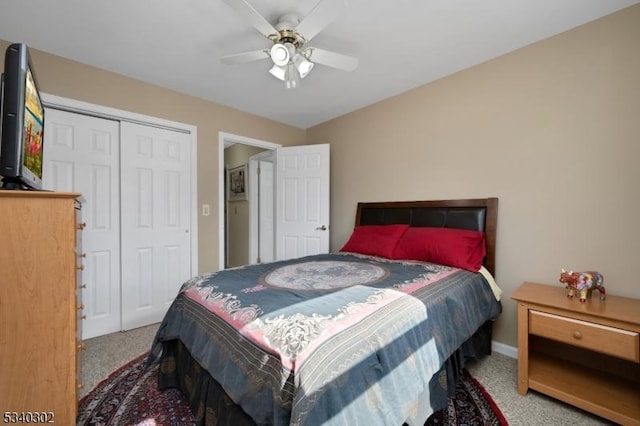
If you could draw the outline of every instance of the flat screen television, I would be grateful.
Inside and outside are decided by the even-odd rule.
[[[1,133],[0,156],[0,173],[3,189],[42,189],[43,162],[44,122],[44,110],[34,69],[27,45],[23,44],[12,44],[6,50],[5,57],[4,72],[2,76],[2,99],[0,119]]]

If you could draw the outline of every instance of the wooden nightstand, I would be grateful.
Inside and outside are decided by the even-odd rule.
[[[524,283],[513,293],[512,298],[518,301],[518,392],[523,396],[530,388],[619,423],[627,425],[640,425],[640,300],[608,295],[606,301],[600,301],[598,291],[584,303],[580,303],[578,298],[568,299],[564,287],[528,283]]]

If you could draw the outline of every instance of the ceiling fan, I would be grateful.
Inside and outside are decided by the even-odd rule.
[[[274,26],[261,15],[245,0],[222,0],[228,5],[245,18],[261,33],[272,41],[273,45],[269,48],[245,52],[221,57],[221,62],[232,65],[270,58],[273,64],[269,72],[275,77],[284,82],[287,88],[297,88],[300,78],[305,78],[313,68],[315,63],[347,71],[352,71],[358,66],[358,60],[353,57],[314,47],[308,45],[309,41],[321,31],[334,19],[339,16],[345,6],[344,0],[321,0],[301,22],[296,15],[292,13],[282,15]]]

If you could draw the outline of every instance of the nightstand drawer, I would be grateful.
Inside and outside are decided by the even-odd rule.
[[[640,363],[639,333],[606,326],[598,324],[560,316],[533,310],[529,310],[529,333],[573,345]]]

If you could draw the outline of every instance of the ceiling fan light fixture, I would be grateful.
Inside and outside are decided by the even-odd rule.
[[[272,60],[275,65],[281,66],[285,66],[291,61],[293,56],[296,54],[294,45],[290,43],[275,43],[270,50],[270,55]]]
[[[282,81],[284,81],[286,76],[286,68],[281,66],[277,65],[274,64],[269,71],[270,74]]]
[[[296,68],[301,78],[305,78],[310,72],[314,68],[314,63],[308,60],[301,54],[297,54],[294,58],[293,62],[294,62]]]
[[[222,0],[229,6],[245,18],[263,35],[272,43],[270,47],[258,50],[220,57],[221,62],[228,64],[237,64],[271,58],[272,66],[269,72],[279,80],[284,81],[287,88],[296,88],[299,84],[300,80],[306,77],[317,63],[345,71],[352,71],[358,66],[358,59],[334,52],[309,46],[308,43],[334,19],[340,16],[346,3],[346,0],[319,0],[315,7],[301,21],[295,13],[289,13],[281,15],[275,27],[250,4],[254,0]]]
[[[299,75],[294,63],[290,62],[286,67],[285,86],[288,89],[293,89],[297,88],[299,80]]]

